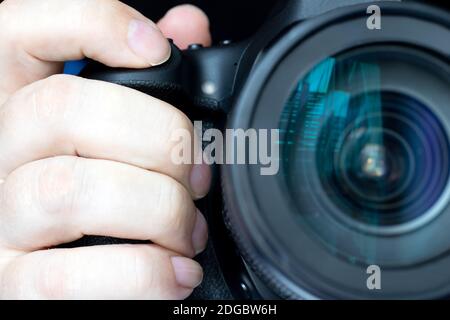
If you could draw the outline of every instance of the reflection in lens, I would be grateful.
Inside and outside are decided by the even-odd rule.
[[[323,170],[319,174],[323,186],[327,193],[344,213],[367,224],[384,225],[398,225],[414,220],[427,212],[437,201],[445,189],[448,176],[448,156],[449,152],[445,132],[439,121],[426,106],[410,97],[390,92],[367,93],[368,101],[376,101],[379,96],[380,104],[379,111],[365,110],[364,98],[350,99],[347,117],[343,121],[344,129],[334,138],[333,128],[336,121],[335,117],[329,117],[323,125],[319,140],[329,141],[328,146],[316,150],[317,167]]]
[[[382,232],[387,228],[406,226],[426,219],[446,190],[449,178],[449,156],[450,152],[446,129],[438,114],[412,90],[405,90],[414,80],[400,75],[437,73],[429,63],[409,54],[386,52],[372,48],[326,59],[307,74],[296,86],[282,114],[280,126],[284,174],[291,197],[298,207],[297,217],[302,221],[325,214],[333,214],[338,222],[365,232]],[[320,238],[330,239],[331,235],[317,229]],[[376,242],[365,243],[366,247],[376,248]],[[335,209],[325,206],[330,201]],[[332,250],[339,250],[337,245]]]

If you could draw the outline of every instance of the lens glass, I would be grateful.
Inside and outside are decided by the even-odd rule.
[[[436,202],[442,194],[446,186],[448,175],[448,147],[445,131],[437,118],[425,105],[411,97],[402,94],[390,92],[370,91],[351,98],[339,106],[337,111],[326,120],[317,138],[321,145],[316,151],[316,165],[320,170],[319,175],[322,186],[329,197],[351,218],[376,226],[400,225],[411,221],[425,214]],[[309,135],[304,142],[311,143]]]
[[[361,233],[391,236],[415,230],[424,226],[438,215],[446,193],[449,177],[449,158],[450,152],[445,115],[441,113],[443,97],[439,97],[439,88],[448,86],[448,77],[440,75],[438,59],[403,48],[370,47],[357,49],[326,59],[316,66],[297,83],[286,104],[281,118],[280,127],[284,181],[287,185],[287,192],[297,208],[295,215],[300,222],[309,222],[314,233],[337,253],[340,249],[337,238],[345,237],[345,231],[350,229]],[[361,257],[365,261],[377,259],[370,255],[371,249],[356,253],[350,250],[344,253],[347,258]],[[325,217],[337,224],[334,230],[317,227],[317,217]],[[373,247],[376,236],[368,247]]]

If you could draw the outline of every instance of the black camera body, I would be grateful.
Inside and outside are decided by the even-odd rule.
[[[418,116],[401,126],[393,120],[407,117],[405,109],[397,110],[395,105],[411,103],[401,97],[411,94],[415,100],[438,105],[428,108],[438,115],[429,120],[431,126],[442,128],[435,135],[440,142],[434,159],[443,154],[438,166],[447,167],[447,121],[450,117],[449,98],[450,17],[445,10],[411,2],[350,0],[291,0],[281,2],[265,25],[251,40],[237,43],[226,41],[208,49],[195,44],[182,52],[172,43],[172,57],[163,65],[143,70],[113,69],[91,62],[81,76],[116,83],[138,90],[176,105],[193,120],[204,122],[204,128],[281,129],[282,154],[280,158],[281,173],[277,177],[260,175],[261,165],[224,165],[215,167],[215,182],[209,196],[197,204],[207,216],[210,227],[210,246],[199,258],[205,270],[204,284],[194,292],[194,299],[363,298],[437,298],[447,296],[450,259],[446,253],[446,234],[439,226],[450,226],[446,211],[446,179],[436,184],[436,196],[427,196],[440,205],[440,211],[418,227],[418,219],[428,211],[437,211],[433,203],[414,206],[396,206],[400,198],[391,203],[383,192],[393,194],[396,178],[413,167],[388,159],[403,158],[402,147],[395,141],[406,140],[406,145],[419,148],[419,140],[396,139],[400,135],[411,136],[408,123],[426,117],[416,102]],[[358,131],[366,140],[337,143],[329,148],[315,146],[305,150],[305,128],[311,128],[310,119],[318,109],[302,115],[313,102],[336,106],[344,98],[346,110],[361,109],[375,101],[383,120],[362,118],[360,111],[352,120],[360,130],[352,130],[351,140]],[[335,107],[333,111],[317,120],[317,126],[333,128],[309,133],[330,144],[326,134],[340,136],[350,124]],[[379,167],[367,166],[364,179],[346,166],[328,169],[327,161],[346,150],[353,147],[343,159],[350,159],[355,152],[364,156],[365,164],[372,165],[382,154]],[[427,256],[416,256],[408,251],[408,244],[421,251],[431,236],[442,245]],[[373,266],[381,268],[382,286],[369,286]],[[333,79],[334,92],[314,91],[313,87],[321,86],[326,76]],[[416,172],[425,160],[407,149],[405,159],[414,159]],[[398,175],[390,174],[388,184],[383,181],[385,164],[391,162]],[[379,197],[373,204],[367,194],[351,193],[360,184],[364,184],[371,196]],[[85,238],[84,244],[122,241],[108,238]],[[398,77],[403,73],[427,80],[427,84]],[[359,76],[366,83],[364,88],[348,83]],[[421,58],[417,68],[408,69],[407,64],[415,65],[416,56]],[[404,217],[408,210],[418,213],[412,219]],[[297,156],[301,152],[294,171],[291,159]],[[381,19],[381,25],[371,24],[374,16]],[[371,80],[381,73],[379,81],[366,81],[367,72]],[[351,180],[350,187],[340,179],[341,175]],[[433,65],[433,72],[426,73],[424,65]],[[279,116],[286,113],[290,120],[284,123]],[[286,110],[291,103],[301,111]],[[345,126],[335,129],[341,119]],[[392,148],[393,157],[384,156]],[[375,129],[368,126],[368,122],[377,124]],[[399,72],[389,73],[395,66]],[[447,101],[447,110],[440,104]],[[348,118],[357,111],[348,111]],[[346,77],[355,69],[356,75]],[[321,171],[313,177],[308,173]],[[384,143],[374,143],[376,137]],[[392,220],[398,214],[400,220]]]

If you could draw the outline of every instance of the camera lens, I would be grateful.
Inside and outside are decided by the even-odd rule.
[[[349,101],[347,112],[330,115],[323,127],[317,141],[319,148],[315,150],[321,183],[328,196],[347,215],[354,219],[373,226],[393,226],[405,224],[425,215],[442,195],[447,184],[449,173],[449,150],[446,132],[439,120],[424,104],[413,98],[402,94],[378,91],[365,93]]]
[[[309,171],[308,162],[315,158],[321,185],[327,196],[348,216],[363,223],[375,226],[393,226],[407,223],[426,214],[444,192],[449,176],[449,145],[446,132],[439,119],[426,105],[413,97],[403,94],[374,88],[366,89],[362,88],[368,81],[375,82],[381,81],[379,63],[359,57],[342,60],[328,60],[316,67],[307,77],[306,82],[301,82],[288,104],[286,117],[290,118],[294,115],[296,119],[292,120],[285,136],[287,176],[294,194],[298,184],[298,174],[305,170]],[[351,93],[355,86],[359,87],[356,93]],[[319,83],[325,79],[330,82],[324,84]]]
[[[417,80],[432,77],[439,73],[433,57],[403,48],[366,47],[357,49],[326,59],[313,68],[306,76],[297,83],[284,108],[280,124],[284,174],[291,197],[295,202],[298,210],[294,213],[299,220],[308,220],[308,202],[313,198],[320,210],[311,214],[330,215],[338,224],[357,231],[379,235],[391,235],[411,231],[424,225],[440,213],[436,206],[444,195],[449,179],[449,161],[450,151],[447,131],[439,113],[439,107],[432,105],[435,101],[445,101],[442,97],[424,98]],[[323,231],[313,227],[334,251],[340,250]],[[357,254],[346,251],[345,256],[355,258]],[[367,261],[368,255],[361,260]]]
[[[450,46],[444,40],[449,38],[448,15],[421,7],[398,6],[394,5],[383,6],[383,28],[376,31],[361,29],[366,23],[365,8],[347,9],[292,28],[261,56],[243,91],[228,125],[234,128],[278,129],[276,154],[281,170],[274,176],[261,176],[263,165],[224,168],[224,189],[229,225],[247,263],[256,277],[273,292],[288,298],[328,298],[423,299],[449,297],[450,239],[448,232],[450,225]],[[381,288],[374,289],[368,284],[371,270],[378,270],[381,281]]]

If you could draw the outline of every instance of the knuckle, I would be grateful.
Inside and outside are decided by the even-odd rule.
[[[100,11],[101,12],[105,12],[105,10],[112,10],[116,12],[121,12],[120,8],[122,10],[125,6],[120,3],[120,1],[116,0],[96,0],[94,1],[90,0],[86,0],[86,1],[91,7],[93,13]]]
[[[156,284],[155,285],[157,275],[155,274],[151,257],[148,250],[143,247],[138,247],[133,249],[132,256],[130,260],[132,263],[132,268],[131,272],[134,273],[134,277],[129,278],[135,280],[130,283],[130,287],[129,290],[139,297],[145,296],[146,291],[150,288],[154,288]]]
[[[21,258],[18,259],[10,263],[3,268],[2,273],[0,277],[1,282],[0,299],[22,299],[26,298],[24,294],[24,284],[22,280],[23,278],[23,274],[26,274],[26,269],[23,264],[19,263]]]
[[[37,179],[36,197],[39,205],[44,212],[52,214],[53,213],[65,213],[69,214],[74,211],[74,206],[78,193],[77,188],[80,184],[80,173],[83,167],[79,164],[83,163],[77,158],[62,157],[50,160],[45,164],[42,167]]]
[[[74,77],[66,75],[53,75],[36,83],[30,93],[26,98],[27,99],[31,100],[29,104],[33,107],[33,113],[37,121],[42,122],[58,122],[69,116],[70,106],[76,105],[82,94],[81,82]]]
[[[4,11],[7,10],[12,10],[20,8],[21,5],[23,4],[24,0],[5,0],[0,3],[0,10]]]
[[[36,252],[27,255],[23,255],[17,258],[10,263],[3,269],[1,277],[1,283],[0,298],[5,299],[60,299],[69,298],[73,287],[73,279],[67,269],[68,265],[63,263],[62,265],[56,262],[60,262],[57,258]],[[61,260],[66,260],[63,255]]]
[[[138,246],[133,249],[133,256],[130,261],[133,261],[132,266],[134,273],[134,282],[130,287],[134,295],[140,298],[161,299],[172,299],[177,296],[177,286],[172,275],[171,267],[169,265],[169,257],[168,252],[154,246]]]
[[[69,266],[64,262],[66,261],[65,257],[68,253],[61,252],[59,256],[49,257],[42,261],[41,268],[39,275],[36,280],[37,282],[37,288],[38,294],[46,299],[59,299],[70,298],[73,286],[73,278],[68,270]]]
[[[175,181],[170,181],[162,188],[161,193],[164,195],[160,197],[160,208],[162,208],[163,222],[162,224],[163,232],[167,232],[171,231],[175,233],[178,233],[188,227],[189,214],[192,209],[192,201],[190,195],[184,187]]]
[[[51,134],[52,138],[62,142],[65,134],[70,131],[71,124],[80,112],[81,102],[86,99],[84,91],[86,82],[78,80],[74,77],[63,75],[55,75],[27,86],[14,93],[0,108],[0,125],[2,129],[0,133],[2,137],[21,137],[17,132],[26,132],[30,127],[37,128],[44,134]]]
[[[185,130],[192,134],[194,133],[193,126],[191,121],[185,114],[180,111],[176,109],[173,109],[171,113],[170,118],[168,122],[167,128],[168,130],[167,131],[171,133],[174,131],[179,130]]]
[[[6,223],[6,222],[14,228],[16,234],[19,234],[27,225],[24,225],[23,221],[27,221],[28,226],[27,232],[31,233],[35,229],[37,217],[35,209],[35,202],[32,191],[33,179],[35,179],[34,170],[30,170],[26,165],[12,172],[6,179],[2,186],[0,195],[1,213],[0,212],[2,223]]]
[[[119,22],[125,22],[129,19],[130,15],[129,7],[117,0],[85,0],[83,2],[82,13],[80,21],[80,26],[91,26],[90,30],[94,29],[98,32],[106,35],[111,33],[111,28],[122,24]]]
[[[23,1],[21,0],[4,0],[4,1],[0,3],[0,25],[5,28],[7,28],[9,24],[10,18],[11,17],[19,10],[21,5]],[[8,32],[6,32],[7,36]]]
[[[185,114],[180,111],[175,109],[171,111],[167,121],[166,126],[163,131],[166,135],[161,140],[162,144],[163,142],[164,154],[169,155],[177,145],[179,141],[173,139],[175,133],[183,132],[187,134],[191,141],[191,145],[194,141],[194,130],[193,125],[191,121]]]

